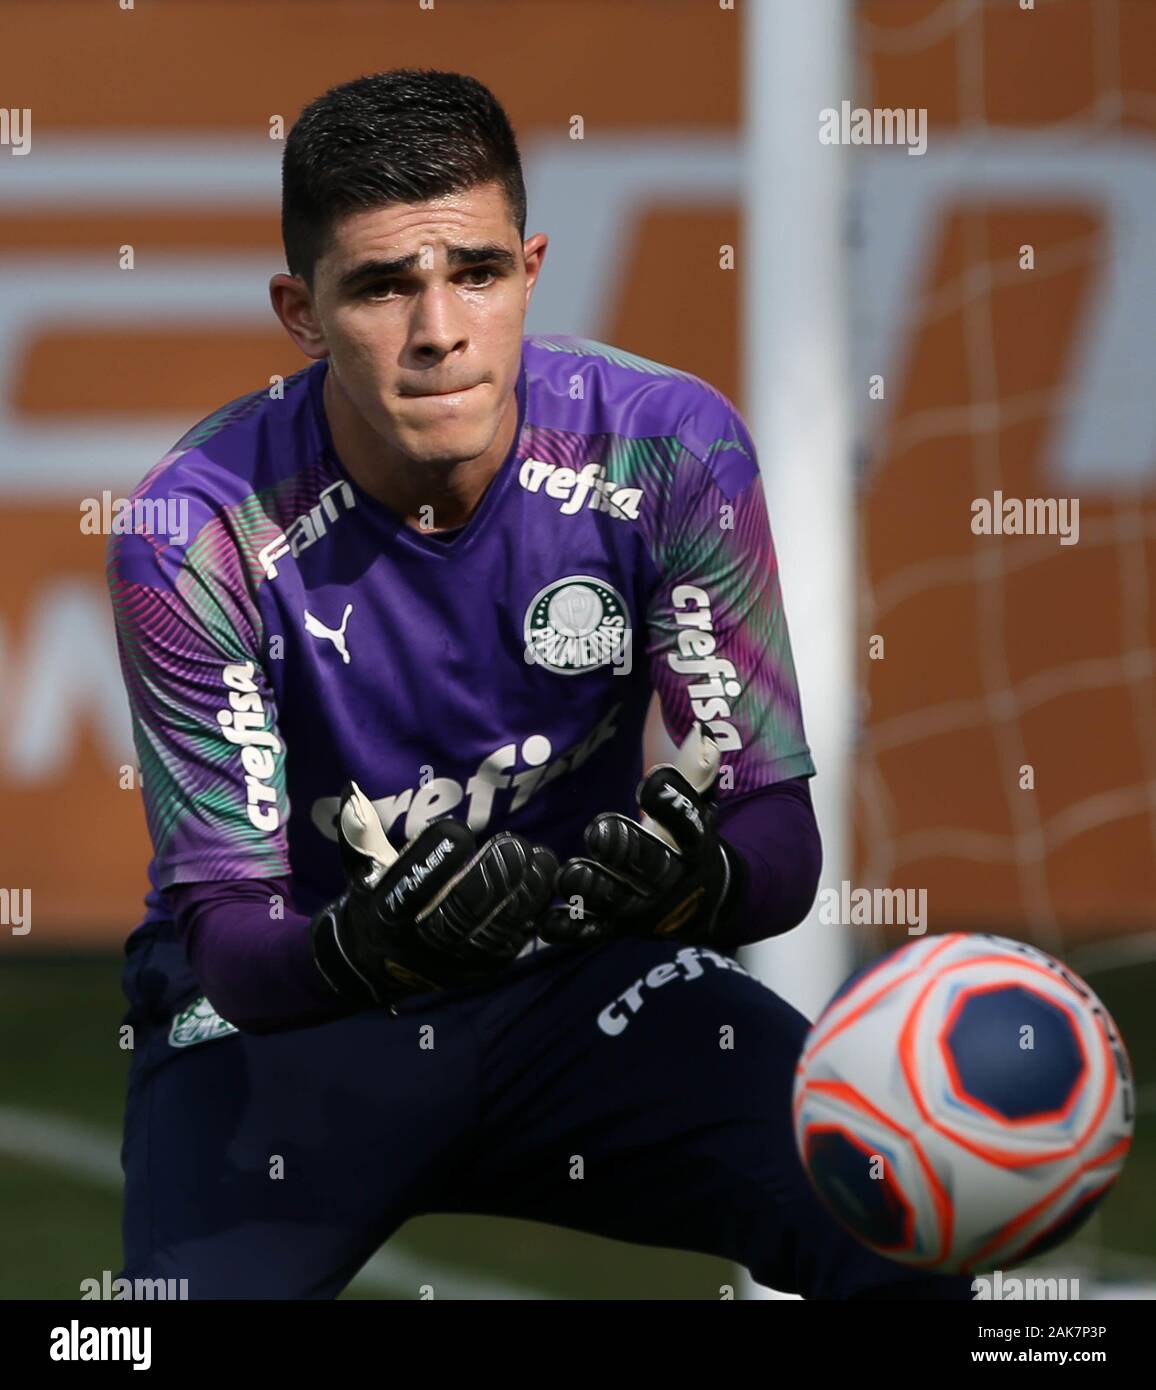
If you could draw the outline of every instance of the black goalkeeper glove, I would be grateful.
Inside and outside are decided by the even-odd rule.
[[[335,992],[352,1003],[392,1005],[409,994],[487,982],[503,971],[537,932],[537,918],[549,901],[558,861],[551,851],[510,832],[498,833],[477,849],[474,833],[464,823],[447,818],[432,822],[399,853],[390,844],[373,804],[352,782],[343,794],[338,822],[339,850],[347,881],[347,891],[317,914],[310,926],[315,963]]]
[[[652,828],[618,813],[603,813],[592,820],[583,834],[587,856],[570,859],[558,873],[555,892],[568,903],[547,911],[538,933],[548,942],[592,941],[623,935],[657,937],[695,944],[724,943],[745,899],[748,871],[739,853],[718,838],[717,809],[708,793],[718,769],[719,747],[698,723],[679,752],[678,766],[660,765],[652,769],[640,785],[637,800]]]

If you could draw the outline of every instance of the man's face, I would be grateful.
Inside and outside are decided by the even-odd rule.
[[[301,302],[298,328],[312,320],[313,341],[299,343],[310,356],[329,358],[331,373],[358,415],[383,443],[418,463],[452,463],[479,457],[492,444],[512,397],[519,370],[524,317],[547,241],[540,235],[522,244],[500,185],[493,183],[424,203],[394,205],[348,215],[335,225],[326,251],[315,267],[312,306]]]

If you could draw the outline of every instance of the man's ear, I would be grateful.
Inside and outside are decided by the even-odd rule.
[[[312,292],[301,277],[278,272],[269,281],[269,292],[273,311],[295,344],[304,355],[314,360],[326,358],[329,354],[316,312]]]
[[[549,239],[545,233],[537,233],[523,243],[523,253],[526,269],[527,282],[526,291],[526,302],[528,306],[534,286],[541,271]]]

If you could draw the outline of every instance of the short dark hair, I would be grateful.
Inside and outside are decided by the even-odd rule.
[[[512,220],[525,239],[526,197],[520,157],[513,129],[502,106],[484,84],[467,75],[437,70],[397,69],[356,79],[328,90],[304,109],[288,135],[282,165],[282,236],[288,269],[311,286],[316,262],[324,254],[335,223],[348,214],[396,203],[421,202],[497,180],[506,195]]]

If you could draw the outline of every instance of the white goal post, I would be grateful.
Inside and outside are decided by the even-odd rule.
[[[836,886],[849,876],[852,742],[856,704],[854,638],[853,418],[847,376],[847,150],[819,142],[819,111],[851,95],[850,0],[753,0],[744,7],[744,222],[739,250],[744,412],[759,454],[808,736],[818,771],[811,785],[825,850],[821,886]],[[846,928],[819,925],[814,910],[807,922],[784,938],[760,944],[743,953],[748,969],[812,1018],[852,967]],[[742,1296],[768,1296],[748,1279]]]

